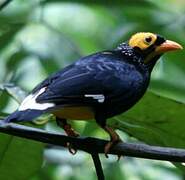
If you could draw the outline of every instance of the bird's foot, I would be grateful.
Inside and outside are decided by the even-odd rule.
[[[110,151],[113,146],[120,142],[124,142],[119,138],[118,139],[114,139],[110,141],[106,144],[104,149],[105,157],[108,158],[108,155]],[[121,155],[118,155],[118,157],[117,161],[119,161],[121,157]]]
[[[71,126],[70,124],[66,124],[64,127],[64,129],[67,135],[71,137],[78,137],[79,135],[79,133],[74,130]],[[73,149],[72,143],[71,145],[68,141],[67,145],[68,151],[73,155],[75,155],[77,151],[74,147]]]
[[[56,118],[57,125],[63,128],[66,134],[71,137],[78,137],[79,135],[79,133],[74,130],[70,124],[68,124],[66,119],[64,119]],[[73,155],[76,154],[77,151],[74,147],[73,149],[72,143],[71,145],[68,141],[66,145],[66,146],[71,154]]]
[[[119,136],[111,127],[107,126],[103,127],[103,129],[110,135],[110,139],[111,139],[105,146],[104,150],[105,154],[105,157],[108,158],[108,153],[109,153],[111,148],[116,144],[119,142],[123,142],[122,141]],[[119,160],[121,157],[122,156],[118,155],[118,162]]]
[[[73,155],[75,155],[77,152],[77,150],[73,148],[71,144],[68,142],[67,143],[67,147],[69,152]]]

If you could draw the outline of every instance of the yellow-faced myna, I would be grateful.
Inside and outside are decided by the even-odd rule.
[[[115,49],[96,53],[82,58],[58,72],[50,76],[45,80],[33,89],[29,96],[26,97],[18,109],[18,110],[5,119],[5,122],[11,122],[30,121],[44,113],[51,113],[55,115],[58,123],[61,125],[69,136],[76,136],[78,135],[65,120],[69,119],[80,119],[82,120],[95,119],[98,125],[108,132],[111,140],[105,147],[105,153],[106,155],[112,145],[119,141],[119,137],[114,130],[106,125],[106,120],[109,118],[124,112],[133,106],[144,94],[149,84],[151,72],[156,62],[164,52],[182,49],[182,46],[172,41],[167,40],[161,36],[156,34],[141,32],[142,33],[137,33],[130,38],[129,41],[121,44]]]

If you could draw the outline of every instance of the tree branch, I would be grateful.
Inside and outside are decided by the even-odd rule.
[[[12,0],[5,0],[4,2],[0,4],[0,11],[8,5]]]
[[[93,160],[94,165],[96,170],[96,175],[97,173],[98,180],[104,180],[104,178],[105,180],[104,175],[101,163],[99,156],[97,153],[92,153],[91,156]]]
[[[99,154],[100,153],[104,153],[104,147],[105,145],[108,141],[95,138],[86,137],[82,137],[78,138],[70,137],[57,133],[53,132],[47,132],[47,131],[36,128],[29,127],[12,123],[8,124],[4,124],[6,123],[0,121],[0,132],[17,136],[42,142],[60,146],[66,146],[67,141],[68,142],[72,144],[73,148],[87,152],[91,154],[95,153]],[[115,145],[110,152],[110,154],[128,156],[151,159],[160,160],[170,161],[175,162],[185,162],[185,150],[181,149],[171,148],[160,147],[156,146],[153,146],[142,144],[124,143],[120,143],[116,145]]]

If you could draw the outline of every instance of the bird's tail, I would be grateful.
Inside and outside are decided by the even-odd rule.
[[[28,109],[24,111],[18,111],[18,110],[11,114],[5,119],[3,120],[5,123],[14,122],[29,121],[31,121],[36,118],[43,114],[44,112],[40,110],[36,110]]]

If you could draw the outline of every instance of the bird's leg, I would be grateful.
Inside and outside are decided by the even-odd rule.
[[[78,137],[79,135],[79,133],[78,133],[72,128],[70,124],[68,124],[66,119],[62,119],[56,118],[57,125],[64,129],[65,133],[69,136],[74,137]]]
[[[106,125],[106,126],[102,128],[108,133],[110,137],[110,140],[106,145],[104,149],[105,155],[108,159],[108,154],[110,150],[112,147],[113,146],[119,142],[121,141],[121,140],[118,134],[110,127]],[[118,161],[120,158],[120,156],[118,156]]]
[[[56,121],[57,125],[64,129],[65,132],[68,136],[73,137],[78,137],[79,135],[79,133],[78,133],[72,128],[70,124],[68,124],[66,119],[61,119],[57,117],[56,116]],[[67,145],[68,149],[71,154],[76,154],[77,150],[73,148],[71,144],[69,143],[67,143]]]
[[[110,127],[106,125],[106,119],[101,117],[102,116],[96,116],[96,122],[108,133],[110,137],[110,141],[106,144],[104,149],[105,155],[108,159],[108,154],[110,150],[112,147],[113,146],[117,143],[121,141],[121,140],[118,134]],[[118,161],[120,158],[120,156],[118,156]]]

